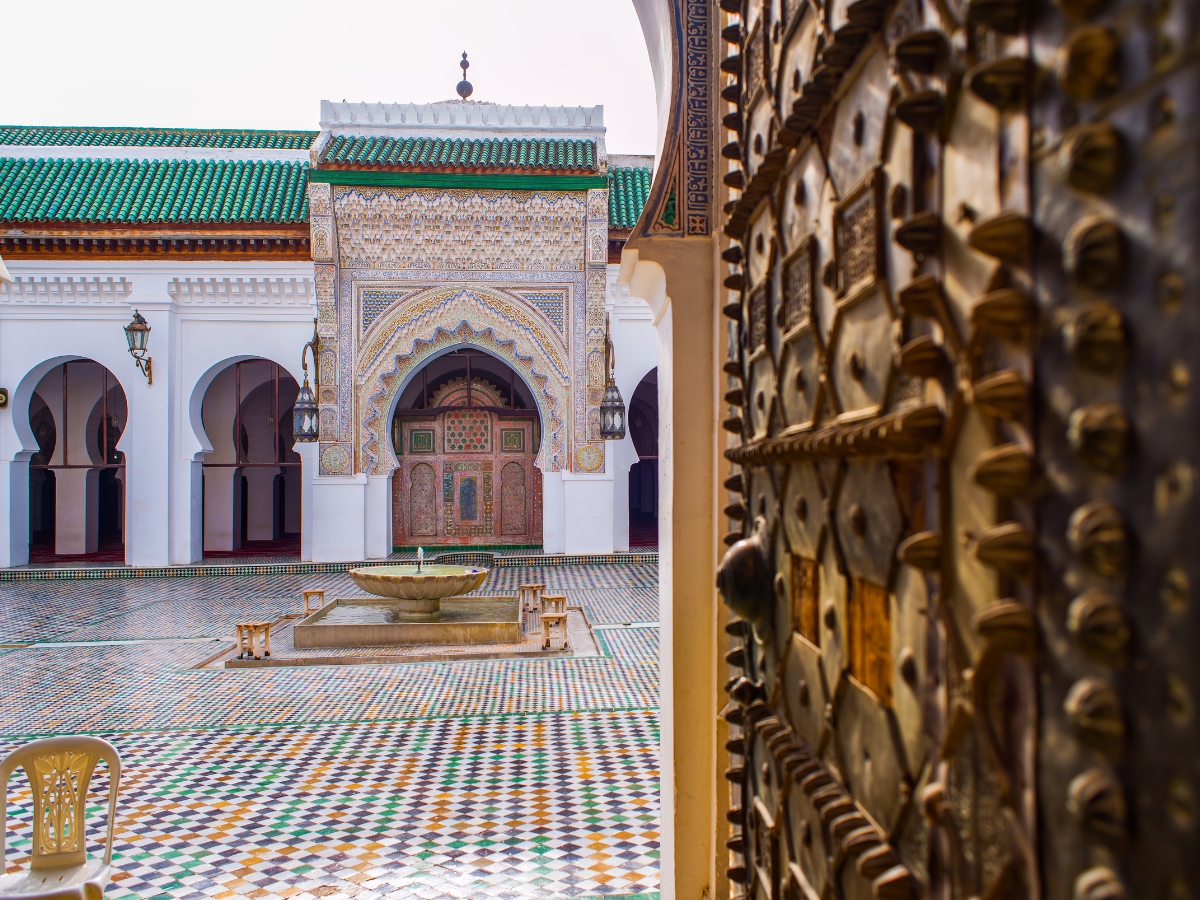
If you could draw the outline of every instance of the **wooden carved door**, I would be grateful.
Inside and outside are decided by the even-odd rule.
[[[727,417],[731,530],[719,585],[735,616],[728,625],[729,893],[764,898],[1200,898],[1196,794],[1200,781],[1198,623],[1190,586],[1200,579],[1195,474],[1200,463],[1200,428],[1191,383],[1200,330],[1194,299],[1200,287],[1196,94],[1200,78],[1195,4],[1025,0],[719,0],[725,18],[728,217],[724,309],[731,322]]]
[[[399,548],[420,545],[538,545],[541,541],[541,473],[536,466],[533,422],[527,418],[508,418],[493,411],[470,408],[453,408],[425,416],[412,415],[397,423],[394,440],[402,463],[393,477],[393,545]]]

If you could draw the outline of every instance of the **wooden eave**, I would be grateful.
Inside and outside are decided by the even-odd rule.
[[[12,259],[47,260],[78,259],[120,259],[166,257],[174,259],[311,260],[309,225],[305,223],[215,223],[204,224],[144,223],[49,223],[0,221],[0,256]]]

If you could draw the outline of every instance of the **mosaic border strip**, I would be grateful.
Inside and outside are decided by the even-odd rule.
[[[151,567],[115,567],[40,569],[0,569],[0,583],[14,583],[95,579],[119,579],[282,575],[342,573],[354,567],[387,564],[389,560],[363,560],[355,562],[325,563],[293,563],[219,566],[215,565]],[[625,565],[658,564],[658,556],[658,552],[582,555],[538,555],[497,557],[494,564],[496,568],[568,566],[589,565]]]

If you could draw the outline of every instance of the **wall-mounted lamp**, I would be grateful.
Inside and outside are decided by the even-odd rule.
[[[312,340],[305,344],[302,350],[302,367],[304,374],[304,379],[293,408],[293,439],[298,442],[316,442],[319,438],[319,425],[318,406],[314,393],[309,384],[306,356],[311,349],[314,364],[315,380],[319,392],[319,340],[317,332],[317,319],[314,319],[314,334]]]
[[[127,339],[129,352],[134,359],[138,369],[148,378],[148,384],[152,384],[152,359],[146,355],[148,335],[151,329],[139,312],[135,309],[132,322],[124,328]]]
[[[615,349],[610,339],[609,318],[606,314],[605,352],[606,386],[600,408],[601,421],[600,432],[602,440],[623,440],[626,434],[626,408],[615,382]]]

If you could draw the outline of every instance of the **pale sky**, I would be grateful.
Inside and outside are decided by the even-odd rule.
[[[609,153],[654,153],[656,124],[653,84],[645,45],[631,0],[336,0],[332,2],[264,0],[41,0],[0,0],[0,59],[3,63],[0,124],[317,129],[320,100],[423,102],[454,99],[462,51],[469,53],[472,100],[518,104],[603,105]]]

